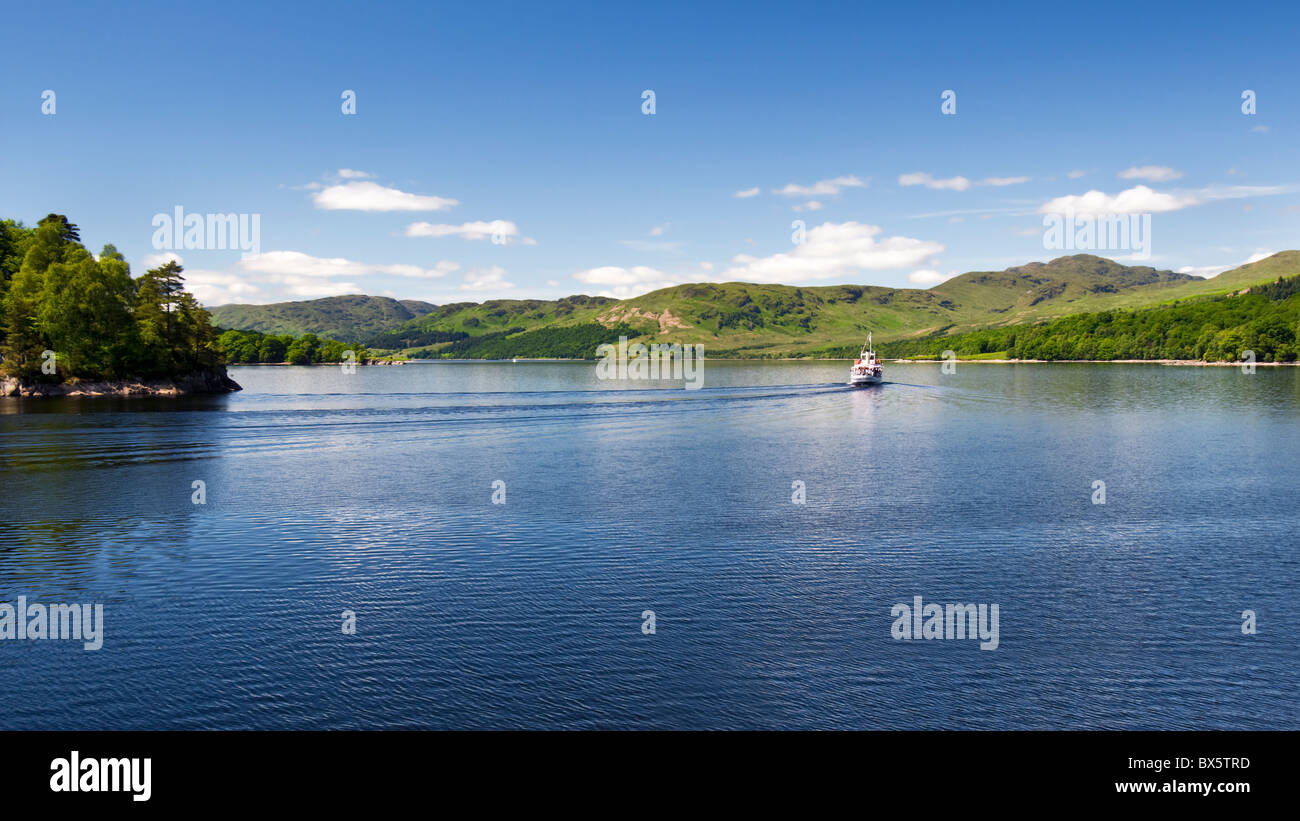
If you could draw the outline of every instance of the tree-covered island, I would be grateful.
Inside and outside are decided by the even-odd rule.
[[[300,364],[343,360],[347,355],[362,363],[368,355],[364,349],[330,340],[226,332],[214,327],[209,313],[184,287],[183,266],[171,260],[134,278],[123,255],[110,243],[96,257],[82,245],[78,227],[61,214],[49,214],[33,228],[11,219],[0,221],[0,395],[225,393],[241,389],[227,374],[226,363],[284,361]]]

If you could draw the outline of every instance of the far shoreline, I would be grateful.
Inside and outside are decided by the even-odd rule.
[[[1175,359],[1056,360],[1000,358],[904,358],[882,358],[883,362],[899,364],[941,364],[948,362],[995,364],[1142,364],[1184,367],[1240,367],[1251,364],[1262,367],[1277,367],[1300,366],[1300,362],[1264,362],[1181,360]],[[375,361],[363,363],[368,366],[435,363],[452,364],[492,363],[503,364],[544,363],[597,363],[600,359],[566,358],[531,358],[519,357],[503,359],[441,359],[437,358]],[[706,357],[704,361],[753,363],[764,362],[853,362],[855,357]],[[289,366],[291,363],[231,363],[230,367],[261,366]],[[310,363],[299,367],[337,366],[341,363]]]
[[[1242,367],[1248,365],[1264,367],[1283,367],[1300,365],[1300,362],[1278,362],[1212,361],[1165,359],[1068,360],[1016,359],[965,359],[958,357],[953,359],[935,358],[914,359],[904,358],[883,360],[888,362],[914,364],[942,363],[952,361],[973,364],[977,363],[994,364],[1146,364],[1185,367]]]

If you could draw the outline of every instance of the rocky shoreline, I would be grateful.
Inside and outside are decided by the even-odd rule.
[[[174,378],[154,379],[70,380],[58,383],[25,382],[13,377],[0,377],[0,397],[75,397],[130,396],[176,396],[202,394],[221,394],[243,390],[224,371],[216,372],[198,372]]]

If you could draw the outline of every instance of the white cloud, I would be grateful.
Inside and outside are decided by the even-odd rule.
[[[345,179],[365,179],[373,177],[373,175],[367,172],[351,169],[344,168],[338,170],[338,176]]]
[[[937,179],[924,172],[899,175],[898,181],[899,185],[904,186],[924,185],[928,188],[939,190],[945,189],[959,191],[966,191],[972,185],[967,178],[960,176],[944,179]]]
[[[1255,125],[1251,130],[1256,133],[1268,133],[1271,129],[1267,126],[1263,125]]]
[[[1071,179],[1076,179],[1086,175],[1087,172],[1083,170],[1071,170],[1066,176]]]
[[[1027,176],[1017,176],[1015,177],[989,177],[982,180],[977,184],[1000,187],[1024,183],[1031,178]]]
[[[1230,270],[1265,259],[1271,256],[1276,252],[1259,250],[1254,253],[1244,261],[1229,265],[1215,266],[1186,266],[1178,269],[1176,273],[1187,274],[1208,278],[1212,278],[1226,271]]]
[[[685,243],[681,241],[662,241],[640,240],[623,240],[619,242],[625,246],[634,250],[644,252],[675,252],[680,250],[684,247]]]
[[[1200,198],[1208,201],[1245,198],[1259,196],[1266,196],[1292,193],[1297,190],[1297,186],[1291,185],[1256,186],[1240,185],[1233,186],[1213,185],[1198,190],[1194,193]]]
[[[791,207],[794,212],[813,211],[821,210],[823,208],[823,204],[816,200],[811,200],[801,204]]]
[[[670,226],[670,223],[663,223],[665,224],[658,225],[651,229],[649,236],[662,236]]]
[[[803,186],[791,183],[780,189],[774,189],[773,193],[788,197],[803,196],[833,196],[838,194],[841,189],[851,187],[865,187],[868,183],[852,175],[819,181],[810,186]]]
[[[283,275],[263,277],[256,286],[234,274],[199,270],[187,270],[185,274],[187,286],[203,304],[208,306],[234,302],[261,304],[363,293],[364,289],[356,283],[336,281],[314,277]],[[262,285],[273,285],[269,289]]]
[[[183,258],[177,254],[169,251],[164,253],[148,254],[141,258],[141,266],[142,270],[150,270],[172,261],[183,266]]]
[[[408,237],[434,237],[457,236],[467,240],[480,240],[489,238],[495,234],[499,234],[507,244],[519,236],[518,226],[510,220],[495,220],[490,222],[486,221],[478,221],[468,222],[458,225],[419,222],[408,225],[404,233]],[[523,244],[534,244],[536,243],[524,237]]]
[[[374,286],[364,287],[357,283],[364,277],[387,276],[420,279],[436,279],[459,269],[458,263],[444,260],[427,269],[412,265],[363,263],[340,258],[321,258],[294,251],[273,251],[244,257],[236,263],[237,271],[227,272],[187,269],[184,273],[187,288],[206,306],[236,302],[260,304],[362,293],[376,293]]]
[[[945,190],[964,191],[975,185],[983,185],[999,187],[1021,184],[1030,181],[1030,176],[987,177],[974,183],[964,176],[956,176],[944,179],[935,178],[930,173],[921,172],[899,175],[898,182],[900,186],[913,186],[920,185],[937,190]]]
[[[760,195],[760,188],[756,186],[751,188],[739,190],[733,193],[731,197],[740,198],[749,198]]]
[[[235,274],[195,269],[184,271],[185,286],[204,306],[243,302],[258,302],[271,301],[263,296],[262,289]]]
[[[627,298],[688,281],[680,276],[668,273],[646,266],[635,266],[628,268],[616,266],[602,266],[573,274],[574,278],[587,285],[601,286],[594,295],[618,298]]]
[[[459,204],[457,200],[433,196],[418,195],[366,181],[355,181],[328,187],[314,194],[313,199],[316,208],[326,210],[354,210],[372,212],[407,211],[435,211],[448,209]]]
[[[1173,211],[1198,204],[1202,201],[1194,195],[1179,195],[1156,192],[1142,184],[1112,196],[1095,189],[1080,195],[1070,195],[1056,198],[1042,205],[1037,211],[1046,214],[1071,214],[1086,215],[1155,213]]]
[[[241,270],[266,274],[310,278],[327,278],[339,276],[356,277],[360,276],[385,275],[412,278],[434,278],[443,276],[460,267],[456,262],[440,261],[432,268],[425,269],[415,265],[393,264],[371,264],[353,261],[343,258],[319,258],[295,251],[271,251],[258,254],[246,255],[236,264]]]
[[[1111,196],[1099,190],[1091,190],[1084,194],[1059,197],[1046,203],[1038,209],[1039,213],[1077,214],[1084,215],[1156,213],[1174,211],[1208,202],[1291,193],[1297,190],[1296,185],[1250,186],[1231,186],[1217,185],[1171,193],[1156,192],[1143,184]]]
[[[826,223],[808,230],[802,244],[794,246],[793,250],[759,258],[741,254],[734,257],[733,266],[722,274],[724,281],[735,280],[772,283],[797,283],[839,278],[849,281],[864,271],[917,266],[944,250],[944,246],[935,242],[905,237],[878,237],[882,228],[851,221],[843,223]]]
[[[936,285],[950,278],[952,274],[946,275],[934,270],[926,269],[921,269],[908,274],[908,282],[923,286],[927,286]]]
[[[1148,165],[1139,167],[1131,167],[1119,173],[1118,177],[1122,179],[1140,179],[1152,182],[1165,182],[1183,177],[1183,172],[1173,168],[1161,166]]]
[[[993,208],[957,209],[908,215],[909,219],[920,219],[959,216],[980,216],[986,218],[1001,214],[1012,214],[1021,215],[1029,212],[1023,207]]]
[[[475,269],[467,271],[460,286],[460,290],[473,291],[496,291],[513,289],[516,285],[505,280],[506,270],[498,266],[494,266],[484,269]]]
[[[667,272],[648,266],[603,266],[573,273],[573,278],[589,286],[597,286],[590,290],[595,295],[624,299],[667,287],[688,283],[707,282],[720,282],[724,280],[711,274],[714,266],[708,262],[699,262],[697,270]]]

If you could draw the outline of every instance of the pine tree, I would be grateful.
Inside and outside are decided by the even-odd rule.
[[[185,293],[183,287],[182,266],[173,260],[146,272],[137,284],[135,315],[141,339],[151,360],[149,369],[156,373],[171,373],[175,371],[183,344],[178,333],[176,313],[180,305],[181,295]]]

